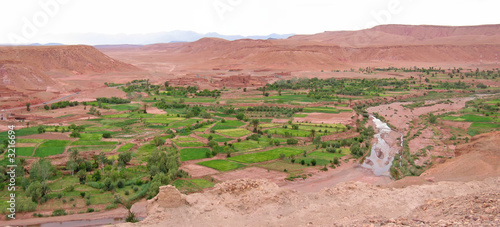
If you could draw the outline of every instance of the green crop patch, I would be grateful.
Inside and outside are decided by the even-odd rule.
[[[67,146],[67,144],[71,141],[65,140],[49,140],[39,145],[39,148],[48,147],[63,147],[63,148]]]
[[[223,135],[230,137],[239,137],[251,134],[251,132],[245,129],[241,129],[237,128],[235,129],[231,129],[217,130],[215,131]]]
[[[102,139],[102,134],[92,133],[93,134],[87,133],[82,133],[84,134],[80,134],[80,141],[85,141],[83,140],[92,141],[97,141]]]
[[[311,157],[323,159],[327,159],[332,160],[336,157],[340,158],[341,157],[345,156],[345,154],[340,153],[336,153],[322,152],[317,151],[310,153],[306,156],[309,157]]]
[[[16,142],[19,143],[41,143],[47,140],[44,139],[17,139]]]
[[[79,151],[96,151],[109,152],[116,148],[116,146],[78,146],[73,148],[73,149],[77,149]]]
[[[293,117],[301,118],[306,117],[309,115],[307,114],[294,114]]]
[[[180,142],[195,141],[199,141],[195,138],[191,137],[181,137],[173,139],[175,142]]]
[[[16,150],[16,155],[19,156],[32,156],[33,154],[34,148],[36,147],[16,147],[15,152]]]
[[[475,122],[470,125],[470,128],[476,128],[487,129],[491,129],[500,128],[500,124],[490,123],[483,123]]]
[[[237,169],[245,166],[245,165],[238,163],[225,160],[208,160],[210,161],[206,161],[197,163],[199,165],[205,166],[211,168],[221,171],[227,171]]]
[[[207,158],[207,152],[211,153],[210,152],[210,149],[206,148],[185,148],[180,150],[180,157],[181,161],[185,161],[199,159]]]
[[[101,116],[104,118],[127,118],[133,114],[127,113],[123,113],[121,114],[117,114],[107,115]]]
[[[259,143],[260,142],[247,140],[245,141],[233,143],[233,147],[234,147],[236,151],[244,151],[251,150],[255,149],[262,148],[268,143],[263,142]]]
[[[133,104],[126,104],[112,105],[108,105],[106,106],[110,108],[119,111],[124,111],[137,110],[142,106],[139,104],[135,103]]]
[[[481,116],[470,114],[465,114],[467,115],[457,116],[446,116],[441,118],[444,120],[456,121],[475,122],[491,122],[492,120],[492,118],[491,117]]]
[[[207,134],[200,134],[199,136],[204,138],[208,138],[208,137],[212,136],[213,139],[224,138],[226,138],[222,136],[217,134],[209,133]]]
[[[201,187],[188,180],[186,180],[178,179],[171,183],[171,185],[175,186],[178,190],[184,193],[189,193],[196,192],[201,190]]]
[[[207,140],[209,136],[212,136],[213,140],[217,142],[227,142],[233,140],[232,138],[227,138],[223,136],[216,134],[208,133],[210,134],[202,134],[198,135],[204,138],[207,138]]]
[[[280,158],[280,154],[282,154],[286,156],[296,155],[300,154],[304,151],[299,149],[293,148],[284,147],[280,148],[277,148],[270,150],[262,152],[255,153],[236,156],[227,159],[238,162],[245,163],[254,163],[267,161],[276,159]]]
[[[210,188],[214,186],[215,185],[214,183],[204,179],[191,179],[190,181],[195,184],[201,188]]]
[[[270,128],[275,127],[281,125],[279,124],[268,123],[266,124],[259,124],[259,127],[266,128]]]
[[[176,128],[190,126],[198,122],[199,121],[201,121],[201,119],[185,119],[187,120],[172,122],[174,123],[169,124],[168,128]]]
[[[38,147],[35,152],[34,158],[35,157],[44,157],[61,154],[64,152],[65,148],[66,147]]]
[[[215,126],[212,127],[213,130],[233,129],[235,129],[244,125],[246,124],[242,122],[237,120],[226,120],[224,123],[220,122],[216,123]]]
[[[38,129],[35,127],[32,127],[28,128],[24,128],[17,130],[18,129],[14,129],[16,134],[15,133],[16,137],[25,136],[29,135],[38,134]],[[5,132],[0,132],[0,140],[4,140],[3,139],[8,137],[8,131],[3,131]]]
[[[335,108],[321,107],[307,107],[302,111],[305,113],[312,113],[316,112],[321,113],[334,113],[332,114],[340,113],[340,111],[339,110]]]
[[[135,144],[131,143],[128,143],[120,147],[117,151],[119,152],[130,151],[131,148],[134,147]]]
[[[185,118],[149,118],[145,120],[147,121],[145,122],[149,123],[166,124],[171,124],[169,123],[185,120]]]
[[[180,147],[201,147],[205,146],[205,144],[201,142],[176,142],[176,145]]]

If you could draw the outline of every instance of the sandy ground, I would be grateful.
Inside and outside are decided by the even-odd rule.
[[[159,196],[148,204],[148,217],[143,221],[135,224],[125,223],[116,226],[318,226],[355,225],[368,224],[373,220],[379,219],[386,220],[411,217],[415,210],[422,211],[421,207],[430,204],[429,202],[441,200],[446,201],[450,200],[461,201],[463,197],[483,193],[491,196],[500,193],[500,178],[490,178],[482,181],[464,182],[442,182],[426,185],[411,186],[397,189],[379,187],[364,183],[358,182],[341,183],[335,187],[312,193],[304,193],[278,187],[276,184],[261,180],[235,180],[216,185],[213,189],[204,193],[197,193],[186,196],[173,192]],[[483,209],[481,213],[471,214],[479,219],[480,214],[484,223],[499,223],[498,210],[498,200],[482,203],[491,205],[490,210]],[[447,213],[443,214],[441,209],[431,209],[432,212],[418,213],[422,221],[431,221],[434,215],[443,215],[445,220],[461,220],[462,216]],[[461,210],[465,210],[466,206],[462,204]]]
[[[388,177],[382,176],[378,176],[374,175],[372,171],[368,169],[362,167],[358,164],[353,161],[345,164],[342,160],[341,166],[334,169],[329,169],[329,171],[319,171],[304,180],[287,181],[287,183],[282,187],[286,189],[291,189],[303,192],[318,192],[322,190],[322,189],[334,187],[340,183],[353,181],[369,183],[375,185],[384,185],[393,181]]]
[[[285,179],[288,175],[288,174],[281,172],[270,170],[265,169],[257,167],[250,167],[244,169],[222,173],[217,175],[213,175],[213,178],[220,181],[224,181],[240,179],[266,179],[279,185],[283,185],[285,183]]]
[[[471,98],[458,98],[454,99],[449,99],[454,103],[450,104],[443,103],[430,106],[419,107],[412,110],[408,108],[401,106],[404,105],[411,104],[408,102],[396,102],[389,104],[381,105],[373,107],[368,108],[367,111],[371,113],[378,113],[382,116],[398,129],[402,131],[406,131],[409,127],[408,123],[413,120],[419,116],[427,114],[432,112],[436,114],[444,112],[443,109],[446,112],[456,111],[461,109],[465,107],[465,102],[473,99]],[[433,103],[431,102],[426,102],[426,104]]]

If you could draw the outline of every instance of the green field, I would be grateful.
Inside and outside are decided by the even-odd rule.
[[[211,168],[221,171],[227,171],[240,168],[245,166],[245,165],[238,163],[233,162],[225,160],[208,160],[210,161],[206,161],[197,163],[199,165],[205,166]]]
[[[89,141],[94,140],[96,140],[97,141],[102,139],[102,134],[97,134],[91,133],[93,134],[87,133],[84,133],[80,134],[80,141],[89,140]]]
[[[201,190],[202,188],[200,187],[194,183],[188,180],[178,179],[171,183],[171,185],[175,186],[180,192],[187,193],[191,193],[196,192]]]
[[[336,114],[341,112],[339,110],[335,108],[321,107],[307,107],[302,111],[305,113],[312,113],[316,112],[321,113],[332,113]]]
[[[216,125],[211,128],[214,130],[230,129],[234,129],[242,126],[246,124],[242,122],[237,120],[226,120],[226,122],[225,123],[219,122],[215,124]]]
[[[192,137],[179,137],[174,139],[173,140],[173,141],[178,142],[184,142],[193,141],[197,141],[197,139]]]
[[[465,114],[467,115],[457,116],[446,116],[441,118],[444,120],[456,121],[475,122],[492,122],[492,118],[491,117],[481,116],[470,114]]]
[[[213,140],[217,142],[227,142],[232,140],[234,139],[228,138],[227,138],[223,136],[216,134],[208,133],[210,134],[201,134],[198,136],[205,138],[209,138],[207,137],[212,136]]]
[[[32,156],[33,154],[34,148],[36,147],[16,147],[15,152],[16,150],[16,155],[19,156]]]
[[[108,107],[112,109],[114,109],[118,111],[126,111],[139,109],[142,106],[139,104],[136,103],[132,104],[127,104],[109,105],[105,105]]]
[[[259,142],[251,140],[247,140],[245,141],[233,143],[233,147],[234,147],[236,151],[244,151],[260,148],[266,147],[264,146],[269,144],[268,143],[262,142],[259,143]]]
[[[128,143],[120,147],[117,151],[120,152],[128,151],[133,147],[134,147],[135,144],[131,143]]]
[[[180,147],[201,147],[205,146],[205,144],[201,142],[176,142],[176,145]]]
[[[206,153],[206,152],[210,152],[210,149],[206,148],[185,148],[180,150],[180,157],[181,161],[185,161],[199,159],[207,158]]]
[[[43,139],[16,139],[16,143],[41,143],[47,140]]]
[[[239,137],[251,134],[251,132],[245,129],[235,128],[237,129],[229,129],[217,130],[215,131],[223,135],[230,137]]]
[[[170,124],[170,123],[184,120],[186,118],[149,118],[145,120],[147,122],[145,123],[162,124]]]
[[[189,126],[194,124],[198,121],[201,121],[201,119],[185,119],[187,120],[172,122],[174,123],[169,124],[168,128],[177,128]]]
[[[306,155],[308,156],[306,157],[301,157],[296,159],[295,163],[300,163],[302,159],[303,161],[304,159],[305,164],[311,164],[312,159],[316,160],[316,165],[321,166],[330,164],[330,160],[331,162],[335,157],[340,158],[346,155],[342,153],[331,153],[325,152],[315,151]],[[342,149],[344,153],[346,149]]]
[[[191,182],[195,184],[201,188],[209,188],[214,186],[215,184],[207,180],[203,179],[190,179]]]
[[[311,133],[310,131],[300,130],[300,127],[299,130],[295,130],[288,128],[287,129],[283,128],[271,128],[273,129],[265,130],[264,131],[265,133],[269,133],[281,135],[287,135],[287,134],[294,137],[309,137]],[[318,135],[319,135],[319,133],[315,133]]]
[[[63,147],[63,148],[67,146],[67,144],[71,141],[65,140],[49,140],[45,142],[41,144],[40,144],[38,148],[51,147]]]
[[[299,149],[293,148],[283,147],[281,148],[277,148],[263,152],[261,152],[236,156],[228,158],[230,160],[239,162],[244,163],[254,163],[267,161],[277,159],[280,157],[280,154],[284,154],[286,156],[296,155],[300,154],[304,151]]]
[[[73,148],[78,150],[79,151],[96,151],[109,152],[113,150],[117,146],[109,146],[103,145],[101,146],[81,146],[73,147]]]
[[[66,147],[38,147],[35,152],[35,153],[34,157],[45,157],[53,155],[61,154],[64,152],[65,148]]]

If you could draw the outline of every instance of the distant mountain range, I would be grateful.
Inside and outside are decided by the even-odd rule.
[[[66,44],[104,45],[118,45],[122,44],[143,45],[162,43],[192,42],[204,38],[220,38],[232,41],[232,40],[243,39],[285,39],[295,34],[272,34],[264,36],[252,36],[230,35],[223,35],[216,33],[209,33],[203,34],[190,31],[180,31],[175,31],[143,34],[112,34],[90,33],[74,33],[61,35],[64,39]],[[57,43],[39,44],[41,43],[28,44],[31,46],[64,45],[59,42]],[[58,34],[53,36],[52,40],[59,40]],[[0,44],[0,46],[11,46],[7,44],[6,45]]]

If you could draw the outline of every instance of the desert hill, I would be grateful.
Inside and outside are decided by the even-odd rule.
[[[347,69],[360,67],[373,66],[383,67],[392,66],[399,66],[412,67],[416,65],[425,66],[478,66],[482,64],[489,64],[498,67],[498,54],[500,50],[500,25],[469,26],[461,27],[430,26],[394,25],[385,25],[358,31],[349,31],[327,32],[314,35],[296,35],[287,39],[273,40],[256,40],[244,39],[232,41],[215,38],[204,38],[194,42],[188,43],[160,44],[148,45],[138,48],[101,48],[100,50],[114,58],[140,65],[145,64],[165,64],[176,65],[178,70],[209,70],[216,68],[227,70],[235,68],[253,70],[265,69],[286,70],[290,71]],[[144,55],[151,56],[145,59]]]
[[[118,61],[111,58],[102,53],[95,48],[90,46],[78,45],[73,46],[40,46],[4,47],[0,47],[0,63],[7,64],[21,64],[36,70],[43,71],[67,71],[81,74],[90,73],[102,73],[110,71],[116,71],[139,70],[134,66]]]
[[[34,46],[0,47],[0,75],[1,81],[0,85],[3,89],[1,102],[3,107],[15,106],[28,101],[35,103],[50,100],[60,95],[80,91],[85,88],[82,84],[61,80],[63,78],[88,74],[103,74],[111,72],[121,72],[140,71],[140,69],[132,65],[115,60],[102,53],[95,48],[90,46],[79,45],[77,46]]]
[[[429,45],[446,44],[459,45],[482,44],[498,44],[500,41],[500,25],[461,26],[444,26],[422,25],[417,26],[413,25],[381,25],[373,28],[359,31],[339,31],[325,32],[313,35],[298,35],[290,37],[289,40],[305,41],[309,41],[334,44],[345,46],[359,47],[363,46],[394,45],[420,45],[425,44]]]

